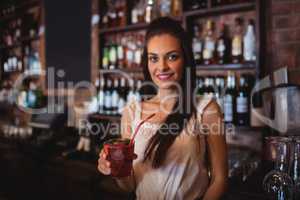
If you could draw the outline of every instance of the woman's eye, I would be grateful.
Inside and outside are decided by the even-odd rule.
[[[154,63],[158,61],[158,57],[152,56],[150,56],[149,59],[150,62]]]
[[[179,56],[176,54],[171,54],[168,56],[168,60],[173,61],[177,60]]]

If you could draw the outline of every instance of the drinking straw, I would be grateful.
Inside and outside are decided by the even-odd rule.
[[[142,125],[143,124],[154,116],[155,116],[155,113],[152,114],[145,119],[139,123],[134,132],[134,134],[130,141],[129,145],[132,145],[134,141],[135,137],[137,134],[137,133]]]

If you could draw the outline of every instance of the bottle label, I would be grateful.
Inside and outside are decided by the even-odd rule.
[[[233,120],[233,97],[230,95],[225,95],[224,102],[224,118],[225,122],[232,122]]]
[[[141,62],[141,50],[139,49],[138,48],[135,52],[134,59],[136,64],[140,64]]]
[[[132,62],[133,60],[134,55],[132,51],[133,50],[127,50],[126,55],[126,59],[127,57],[128,62]]]
[[[134,9],[133,8],[131,17],[132,19],[132,24],[134,24],[138,22],[138,13],[136,9]]]
[[[247,113],[248,111],[248,101],[247,97],[237,97],[237,113]]]
[[[112,97],[109,93],[108,91],[105,96],[105,106],[108,110],[109,109],[112,107]]]
[[[232,45],[232,55],[234,56],[238,56],[242,54],[242,42],[241,38],[236,36],[236,37],[233,38]]]
[[[117,60],[117,53],[115,48],[113,46],[110,50],[109,57],[109,61],[113,63],[115,63]]]
[[[112,95],[112,107],[117,107],[118,105],[119,100],[119,96],[117,92],[115,90]]]
[[[119,45],[117,49],[117,54],[118,60],[120,60],[124,59],[124,55],[123,46]]]
[[[100,90],[98,97],[99,101],[99,106],[103,106],[105,102],[104,99],[104,94],[103,90]]]
[[[244,58],[247,62],[248,61],[254,60],[255,56],[255,42],[254,38],[245,37],[244,40]]]
[[[222,40],[221,38],[218,42],[218,44],[217,51],[220,53],[218,54],[223,56],[224,54],[224,52],[226,48],[224,44],[223,38]]]
[[[214,48],[215,44],[213,41],[206,41],[205,46],[203,52],[203,58],[205,59],[209,59],[213,57]]]
[[[108,63],[109,63],[108,59],[105,55],[102,59],[102,67],[106,69],[108,67]]]
[[[193,52],[197,53],[202,51],[202,43],[198,41],[196,42],[194,42],[193,45]]]

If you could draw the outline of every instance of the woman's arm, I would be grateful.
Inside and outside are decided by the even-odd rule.
[[[204,196],[204,200],[219,200],[225,192],[227,188],[228,180],[227,181],[228,175],[228,167],[227,148],[223,126],[223,118],[219,107],[217,103],[213,101],[208,105],[204,111],[202,123],[207,127],[209,131],[207,136],[208,152],[211,170],[211,181],[209,186]]]
[[[125,107],[125,108],[123,111],[121,119],[121,137],[124,138],[129,138],[130,140],[131,132],[131,123],[133,119],[132,113],[129,111],[128,107]],[[125,191],[131,192],[135,190],[135,181],[133,171],[132,169],[132,175],[128,177],[122,178],[115,178],[115,179],[117,183],[120,187],[122,189]]]

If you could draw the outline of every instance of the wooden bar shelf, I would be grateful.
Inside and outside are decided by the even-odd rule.
[[[98,120],[102,120],[115,121],[120,121],[121,117],[120,115],[110,115],[95,113],[90,115],[89,114],[89,118]]]
[[[100,69],[100,73],[103,74],[108,74],[112,73],[111,74],[120,72],[127,73],[143,73],[143,68],[141,67],[139,68],[130,68],[114,69]]]
[[[99,34],[117,33],[121,32],[134,31],[146,29],[146,27],[149,25],[146,23],[138,23],[140,24],[135,24],[124,26],[118,27],[106,28],[102,28],[99,30]]]
[[[256,64],[253,62],[248,62],[250,63],[234,64],[228,64],[220,65],[216,64],[208,65],[199,65],[195,68],[198,70],[256,70]]]
[[[183,16],[186,17],[198,17],[204,15],[206,17],[210,15],[218,15],[228,13],[237,12],[254,10],[256,5],[255,2],[248,2],[246,3],[242,3],[229,5],[221,6],[216,6],[211,8],[205,9],[201,9],[197,10],[189,11],[184,12]]]
[[[0,46],[0,50],[7,49],[13,49],[18,48],[23,46],[23,43],[32,41],[37,40],[41,39],[40,38],[40,36],[36,36],[34,37],[25,37],[23,38],[18,42],[12,45],[8,46],[4,45]]]

